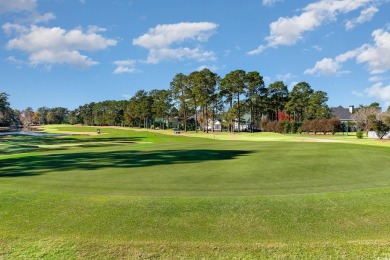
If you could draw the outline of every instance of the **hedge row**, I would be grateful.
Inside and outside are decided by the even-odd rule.
[[[334,134],[337,132],[342,130],[342,125],[339,118],[332,118],[330,119],[314,119],[303,123],[287,121],[288,120],[282,121],[266,121],[262,122],[261,126],[262,130],[266,132],[285,133],[300,133],[304,132],[309,133],[315,133],[313,134],[321,133],[325,134],[330,133]]]

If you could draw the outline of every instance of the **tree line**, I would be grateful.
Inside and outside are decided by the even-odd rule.
[[[0,126],[7,126],[17,124],[18,120],[17,121],[18,116],[17,111],[16,111],[12,109],[8,100],[9,95],[6,93],[0,93]]]
[[[61,107],[53,108],[42,107],[34,111],[30,108],[20,111],[9,112],[8,117],[15,119],[6,121],[2,101],[0,114],[3,125],[14,123],[17,117],[26,124],[54,124],[63,123],[105,126],[115,125],[141,127],[159,126],[163,128],[168,127],[168,119],[175,116],[183,119],[180,126],[184,131],[201,129],[208,132],[210,123],[217,119],[221,121],[226,129],[230,131],[240,131],[244,115],[249,114],[249,131],[261,130],[261,118],[266,118],[270,121],[279,121],[280,112],[287,114],[294,122],[302,122],[314,119],[323,119],[332,117],[331,111],[327,104],[328,98],[327,93],[322,91],[316,91],[306,82],[297,83],[290,92],[283,81],[275,81],[266,87],[262,76],[256,71],[235,70],[228,73],[223,78],[208,69],[204,69],[200,71],[194,71],[188,74],[178,73],[172,79],[168,89],[156,89],[149,91],[139,90],[128,100],[109,100],[101,102],[94,102],[83,105],[73,110]],[[2,93],[5,98],[6,102],[7,95]]]
[[[245,113],[250,115],[249,129],[252,131],[260,129],[261,118],[265,116],[272,121],[279,121],[278,113],[282,111],[290,115],[293,120],[299,122],[312,119],[331,118],[331,112],[326,103],[329,99],[324,91],[314,91],[308,83],[302,82],[296,84],[290,93],[283,81],[277,81],[266,87],[260,73],[255,71],[249,72],[242,70],[236,70],[229,73],[223,78],[208,69],[204,69],[200,71],[194,71],[187,75],[180,73],[176,74],[171,81],[169,89],[155,89],[150,91],[140,90],[127,101],[107,101],[96,103],[89,103],[70,112],[70,122],[91,125],[122,125],[140,127],[160,126],[164,128],[169,126],[161,122],[167,122],[169,118],[175,116],[183,118],[181,126],[184,131],[201,129],[208,132],[210,123],[217,119],[221,120],[228,131],[234,131],[233,125],[238,123],[237,131],[241,130],[242,118]]]
[[[352,116],[352,118],[356,124],[357,129],[363,132],[365,132],[368,137],[368,131],[374,131],[379,139],[381,139],[385,136],[390,132],[390,105],[387,110],[383,113],[381,108],[376,101],[368,106],[361,106],[356,110]]]

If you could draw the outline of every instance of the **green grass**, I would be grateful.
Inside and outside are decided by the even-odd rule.
[[[283,135],[262,133],[218,134],[191,133],[187,136],[173,135],[170,131],[149,131],[101,128],[102,135],[29,138],[25,136],[0,137],[3,148],[0,155],[0,259],[31,258],[57,259],[138,258],[144,259],[202,258],[390,258],[390,220],[390,170],[390,151],[388,143],[342,135],[332,136]],[[94,132],[96,128],[61,126],[52,126],[45,131],[56,132]],[[327,142],[318,142],[324,138]]]

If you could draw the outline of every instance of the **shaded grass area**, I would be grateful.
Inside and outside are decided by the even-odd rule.
[[[144,137],[133,136],[121,137],[102,137],[88,138],[77,136],[60,137],[38,136],[22,136],[18,135],[16,136],[0,136],[0,155],[8,155],[17,153],[40,152],[44,151],[63,150],[70,149],[76,147],[87,147],[110,146],[122,144],[127,143],[135,143],[145,141]]]
[[[162,143],[136,146],[132,145],[87,147],[39,153],[13,157],[3,157],[0,161],[0,188],[27,190],[84,194],[95,194],[143,196],[166,196],[170,197],[191,196],[248,196],[315,193],[367,189],[382,187],[389,187],[390,150],[384,147],[360,146],[335,143],[244,142],[240,141],[231,142],[221,141],[208,142],[203,139],[197,142],[187,143]]]
[[[61,125],[51,125],[45,127],[41,132],[48,133],[67,133],[77,132],[77,134],[66,136],[16,136],[8,135],[0,136],[0,155],[8,155],[18,153],[40,152],[47,151],[71,149],[77,147],[85,148],[90,147],[110,146],[127,144],[146,143],[188,143],[199,142],[199,140],[186,138],[182,136],[171,136],[162,134],[157,132],[137,131],[133,131],[128,128],[115,129],[113,128],[101,128],[101,135],[88,136],[87,133],[94,133],[98,127],[65,126]],[[86,135],[81,134],[86,132]]]
[[[1,163],[2,167],[0,171],[0,177],[13,177],[30,176],[53,172],[54,171],[68,171],[72,170],[87,171],[91,171],[104,168],[109,168],[113,169],[118,168],[149,167],[163,165],[169,165],[189,163],[198,163],[203,161],[224,160],[230,160],[250,153],[250,151],[228,150],[217,150],[198,149],[194,150],[172,150],[152,151],[146,152],[135,150],[103,151],[105,152],[78,152],[62,154],[36,155],[24,157],[22,161],[18,158],[3,159]]]

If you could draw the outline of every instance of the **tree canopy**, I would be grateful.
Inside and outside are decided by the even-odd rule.
[[[217,119],[231,131],[241,131],[245,120],[246,130],[254,131],[261,129],[261,121],[265,118],[269,121],[280,121],[279,115],[286,115],[289,121],[300,122],[316,119],[324,119],[332,117],[331,111],[327,104],[328,96],[326,92],[319,90],[314,90],[308,82],[298,82],[290,93],[284,81],[276,81],[265,86],[262,75],[256,71],[233,70],[222,77],[208,69],[204,69],[187,74],[179,73],[174,75],[167,89],[154,89],[150,91],[140,90],[136,91],[132,97],[127,100],[109,100],[81,105],[72,111],[62,107],[49,108],[43,106],[34,111],[30,107],[17,113],[9,107],[7,93],[0,93],[0,125],[7,125],[14,124],[20,119],[25,124],[52,124],[65,123],[104,126],[114,125],[140,127],[158,126],[163,128],[170,127],[170,118],[175,117],[184,131],[188,129],[208,131],[215,128],[213,123]],[[363,113],[367,110],[379,110],[379,103],[372,103],[369,107],[358,109],[355,118],[363,128],[368,129],[370,124],[368,115]]]

